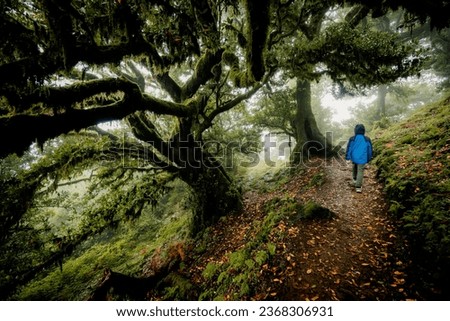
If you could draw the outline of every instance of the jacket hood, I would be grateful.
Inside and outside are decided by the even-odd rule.
[[[365,133],[365,128],[363,124],[358,124],[356,125],[354,131],[356,136],[357,135],[359,134],[364,135]]]

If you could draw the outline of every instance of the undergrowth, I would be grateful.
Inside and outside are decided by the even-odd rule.
[[[374,146],[376,157],[375,162],[379,169],[379,177],[384,181],[386,194],[389,201],[391,213],[401,220],[403,229],[410,240],[415,253],[434,283],[449,284],[448,270],[450,266],[450,94],[439,102],[424,107],[417,111],[408,119],[394,125],[382,132],[378,138],[374,140]]]
[[[105,268],[109,268],[117,272],[136,277],[140,276],[147,261],[160,249],[174,242],[188,240],[190,236],[190,227],[192,218],[191,211],[187,210],[183,201],[187,194],[182,184],[176,184],[174,191],[166,196],[156,208],[145,208],[142,215],[133,221],[124,223],[115,229],[110,229],[88,240],[75,251],[72,256],[64,259],[62,270],[55,266],[52,270],[46,271],[22,288],[10,299],[17,300],[85,300],[92,294],[102,277]]]
[[[198,300],[247,300],[256,294],[262,273],[270,268],[277,253],[284,250],[277,248],[277,241],[287,236],[279,234],[284,232],[276,228],[282,221],[291,221],[301,219],[313,219],[330,218],[331,212],[312,202],[303,205],[293,198],[288,196],[283,197],[276,197],[266,202],[264,208],[265,215],[263,219],[252,224],[249,234],[252,235],[246,243],[240,248],[228,254],[226,262],[209,262],[206,266],[202,274],[204,281]]]
[[[244,300],[252,296],[257,288],[258,281],[262,270],[266,267],[275,254],[277,249],[275,244],[271,240],[270,236],[273,230],[280,222],[284,218],[289,215],[294,215],[298,213],[299,207],[297,202],[293,199],[288,197],[281,199],[279,198],[273,199],[265,205],[265,216],[262,220],[253,222],[251,229],[255,235],[241,248],[228,254],[228,260],[225,262],[212,262],[208,263],[202,274],[205,281],[199,299],[202,300]]]

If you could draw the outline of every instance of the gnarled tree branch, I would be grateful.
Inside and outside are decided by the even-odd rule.
[[[210,114],[206,116],[207,121],[204,122],[201,127],[201,132],[205,131],[206,129],[210,127],[214,118],[218,116],[218,115],[231,109],[250,97],[258,91],[270,78],[271,72],[268,72],[260,83],[258,83],[252,88],[248,91],[223,104],[219,107],[213,110]]]
[[[64,113],[51,116],[43,114],[39,115],[18,115],[0,118],[0,133],[1,137],[10,137],[10,139],[4,141],[0,154],[0,158],[14,152],[20,153],[27,149],[34,140],[41,142],[72,130],[79,130],[96,124],[102,122],[121,119],[138,110],[146,110],[151,111],[157,114],[163,114],[184,117],[191,115],[194,111],[194,107],[170,102],[157,99],[146,94],[142,95],[137,85],[125,80],[109,79],[111,80],[94,81],[98,88],[118,89],[124,91],[125,95],[124,99],[109,105],[84,110],[70,109]],[[71,86],[71,91],[72,97],[76,97],[76,94],[87,95],[87,93],[93,94],[90,86]],[[59,91],[55,89],[53,98],[51,95],[46,98],[50,100],[52,99],[59,100],[64,96]],[[63,89],[69,100],[68,89]]]

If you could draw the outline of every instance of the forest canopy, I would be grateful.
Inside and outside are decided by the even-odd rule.
[[[259,91],[271,95],[279,80],[296,79],[297,91],[294,113],[290,115],[289,128],[301,148],[303,140],[325,143],[308,108],[311,99],[310,83],[326,75],[343,90],[384,84],[419,73],[426,59],[423,49],[413,41],[400,42],[399,34],[374,28],[367,21],[401,9],[401,30],[410,30],[425,24],[431,29],[440,30],[449,26],[449,1],[429,1],[419,4],[408,1],[275,0],[159,1],[129,0],[53,0],[33,1],[1,0],[0,5],[0,133],[1,137],[0,250],[5,256],[1,263],[2,293],[8,293],[28,281],[39,271],[59,261],[91,236],[139,216],[146,207],[153,206],[174,186],[173,181],[183,182],[191,192],[192,232],[199,232],[222,216],[239,209],[243,205],[240,189],[225,161],[230,152],[211,147],[213,143],[230,140],[224,124],[243,129],[248,141],[239,144],[239,153],[253,152],[259,133],[241,117],[228,115],[233,111],[241,112],[245,103]],[[58,231],[48,225],[46,208],[63,207],[79,219],[77,224]],[[81,181],[90,183],[78,201],[84,206],[71,206],[60,188]],[[117,121],[107,126],[101,124]]]

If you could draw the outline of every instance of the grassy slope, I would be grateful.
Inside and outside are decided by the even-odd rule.
[[[385,184],[385,189],[390,205],[390,211],[401,219],[404,230],[411,242],[414,254],[422,266],[424,274],[429,274],[423,281],[435,283],[449,283],[448,270],[450,266],[450,137],[450,93],[442,100],[419,109],[409,118],[386,129],[374,141],[374,146],[377,157],[375,161],[379,169],[379,175]]]

